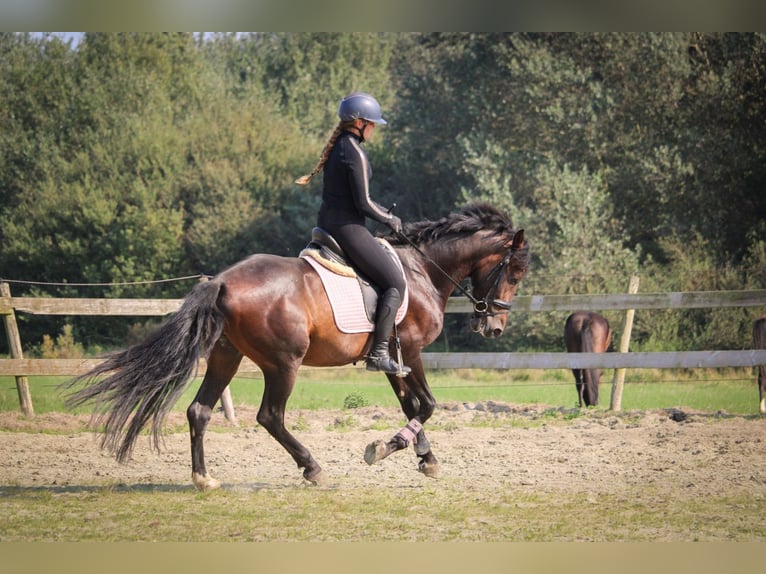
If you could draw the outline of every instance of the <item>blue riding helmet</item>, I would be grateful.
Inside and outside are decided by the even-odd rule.
[[[346,96],[340,103],[338,113],[339,116],[342,121],[352,121],[356,119],[363,119],[378,124],[383,125],[387,124],[386,120],[382,118],[380,105],[376,99],[369,94],[362,92],[356,92]]]

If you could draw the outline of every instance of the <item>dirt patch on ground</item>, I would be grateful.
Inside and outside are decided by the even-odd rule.
[[[707,495],[742,494],[766,502],[766,418],[673,410],[614,413],[603,410],[578,411],[536,405],[522,406],[491,403],[441,405],[426,426],[433,450],[441,464],[441,481],[464,482],[474,488],[529,487],[539,492],[556,491],[584,497],[624,493],[649,487],[672,496],[693,498]],[[148,437],[139,439],[132,462],[121,465],[99,447],[98,436],[86,431],[88,417],[63,414],[47,414],[28,419],[17,413],[0,413],[0,484],[5,486],[92,485],[115,483],[138,484],[190,484],[189,440],[183,413],[169,416],[165,444],[159,454],[151,450]],[[364,447],[375,439],[388,438],[405,422],[397,410],[367,407],[354,410],[288,411],[288,425],[322,465],[329,479],[350,488],[411,486],[430,479],[414,471],[417,459],[410,448],[370,467],[363,461]],[[302,478],[289,455],[255,422],[255,408],[241,406],[237,408],[238,427],[230,425],[221,412],[215,414],[205,443],[209,470],[228,488],[301,484]]]

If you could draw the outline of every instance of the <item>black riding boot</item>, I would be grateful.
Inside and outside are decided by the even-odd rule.
[[[380,371],[390,374],[409,374],[412,370],[404,365],[400,366],[389,354],[389,339],[395,323],[396,313],[402,303],[397,289],[390,288],[379,298],[376,314],[376,325],[371,352],[366,359],[366,369],[370,371]]]

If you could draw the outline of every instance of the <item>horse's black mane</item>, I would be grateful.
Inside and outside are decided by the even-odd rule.
[[[428,220],[403,224],[403,232],[409,239],[418,244],[433,242],[448,237],[475,233],[482,230],[494,234],[500,235],[513,234],[514,232],[510,217],[491,204],[484,202],[475,202],[465,206],[459,211],[435,221]],[[392,244],[397,245],[406,244],[406,240],[390,234],[386,239]]]

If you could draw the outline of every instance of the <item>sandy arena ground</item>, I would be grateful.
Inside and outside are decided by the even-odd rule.
[[[649,487],[672,496],[699,496],[744,493],[766,503],[766,417],[686,412],[667,410],[615,413],[598,409],[585,412],[535,405],[526,406],[490,403],[441,405],[425,428],[441,467],[440,481],[464,481],[476,488],[529,487],[537,491],[569,491],[574,496],[596,497],[601,494],[620,494]],[[59,486],[111,484],[188,484],[191,489],[189,443],[183,414],[171,414],[162,453],[151,451],[148,437],[139,438],[132,461],[122,466],[99,447],[98,436],[84,430],[88,417],[49,413],[28,420],[18,413],[0,413],[0,484],[4,486]],[[321,464],[330,482],[335,480],[350,488],[411,486],[432,480],[416,472],[416,457],[410,448],[370,467],[363,461],[364,447],[377,438],[387,439],[405,422],[397,410],[366,407],[352,410],[287,411],[288,425]],[[208,469],[228,488],[300,484],[304,480],[290,457],[256,422],[254,407],[236,407],[238,426],[234,429],[218,411],[205,443]]]

